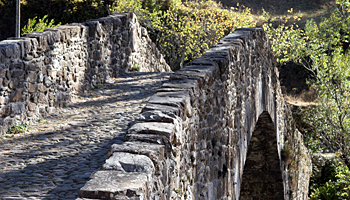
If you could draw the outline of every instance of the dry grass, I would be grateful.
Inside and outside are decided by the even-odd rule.
[[[317,103],[312,101],[313,102],[304,101],[302,98],[290,96],[288,95],[284,97],[286,98],[285,99],[289,104],[300,107],[305,107],[310,106],[317,105]]]
[[[296,93],[285,94],[285,100],[290,104],[300,107],[304,107],[312,105],[317,105],[317,103],[315,101],[316,97],[317,99],[317,94],[315,90],[311,89],[307,90],[309,91],[303,91],[299,94],[294,94]]]
[[[241,7],[243,6],[251,8],[252,13],[257,17],[257,22],[262,21],[262,9],[270,13],[271,17],[271,21],[278,23],[283,16],[297,17],[301,17],[300,21],[297,20],[293,22],[297,23],[301,28],[305,25],[307,20],[313,19],[317,22],[321,21],[322,18],[329,16],[330,11],[335,5],[335,0],[216,0],[221,2],[224,6],[231,7]],[[293,13],[289,13],[287,12],[293,7]]]

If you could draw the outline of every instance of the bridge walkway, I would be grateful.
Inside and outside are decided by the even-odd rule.
[[[98,170],[107,158],[107,152],[111,144],[122,142],[126,129],[145,105],[148,99],[155,93],[157,88],[169,79],[170,73],[152,73],[134,72],[127,74],[123,77],[114,78],[92,90],[86,91],[84,95],[77,96],[71,104],[47,117],[29,124],[30,129],[27,133],[9,134],[0,140],[0,199],[4,200],[17,199],[78,199],[78,191],[86,182],[92,173]]]

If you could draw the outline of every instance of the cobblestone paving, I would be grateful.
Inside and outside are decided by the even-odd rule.
[[[29,125],[31,128],[28,133],[18,134],[11,138],[6,137],[0,140],[0,196],[1,200],[16,199],[78,199],[78,191],[85,183],[93,172],[97,171],[107,157],[107,152],[111,144],[121,142],[129,125],[133,122],[135,117],[145,105],[150,96],[154,94],[157,88],[169,79],[169,73],[136,73],[128,73],[125,77],[113,79],[109,82],[80,96],[71,104],[52,115]]]

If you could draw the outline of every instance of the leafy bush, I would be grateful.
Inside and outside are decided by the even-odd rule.
[[[24,33],[39,30],[42,23],[39,22],[38,27],[33,26],[34,22],[37,18],[44,18],[46,24],[50,25],[52,19],[62,23],[81,22],[86,20],[105,16],[111,12],[136,12],[142,25],[147,26],[151,37],[156,43],[161,52],[165,55],[167,62],[171,65],[173,69],[182,67],[186,63],[199,56],[205,52],[210,46],[215,44],[225,35],[239,27],[255,26],[255,22],[249,8],[244,8],[240,9],[236,8],[225,9],[218,3],[212,0],[200,2],[189,1],[187,2],[181,2],[181,0],[145,0],[143,1],[137,0],[57,0],[53,1],[39,0],[26,0],[22,2],[21,10],[22,12],[22,19],[30,19],[29,24],[24,29]]]
[[[329,159],[327,157],[325,163],[321,166],[317,166],[313,165],[313,172],[311,181],[310,188],[312,192],[310,195],[311,199],[339,200],[344,200],[350,198],[350,171],[348,167],[341,162],[336,162],[337,158]],[[320,159],[325,159],[324,157]]]
[[[34,19],[29,19],[28,22],[28,24],[23,27],[22,30],[22,35],[27,34],[25,33],[37,32],[41,32],[48,28],[50,28],[61,25],[61,23],[58,23],[56,26],[54,23],[54,19],[51,19],[50,22],[47,18],[48,16],[46,15],[38,21],[37,22],[37,17],[32,18]]]
[[[294,24],[290,25],[281,24],[279,27],[273,27],[271,23],[265,23],[264,28],[270,35],[273,45],[273,50],[279,63],[281,64],[292,61],[296,63],[301,64],[313,74],[313,79],[309,81],[310,86],[316,89],[317,93],[317,106],[312,106],[304,109],[302,113],[303,120],[311,127],[306,132],[306,139],[309,149],[315,152],[329,151],[338,154],[342,162],[336,165],[334,174],[332,178],[323,184],[315,185],[311,188],[311,197],[318,199],[349,199],[349,189],[350,147],[350,65],[349,41],[350,33],[350,5],[349,0],[337,0],[337,5],[331,13],[329,18],[324,18],[318,25],[314,20],[307,21],[304,31]],[[266,12],[264,16],[269,16]]]
[[[162,15],[155,18],[152,24],[156,31],[156,41],[162,53],[164,54],[169,65],[174,69],[182,68],[186,62],[190,61],[197,57],[201,56],[209,47],[217,43],[222,37],[240,27],[244,27],[255,26],[255,22],[249,8],[245,8],[241,10],[235,8],[227,9],[223,9],[221,5],[211,0],[201,2],[187,1],[187,2],[175,1],[171,4],[169,10],[163,13]]]
[[[133,12],[137,15],[139,23],[146,27],[151,28],[151,21],[153,21],[154,20],[156,16],[161,14],[160,10],[161,8],[160,6],[154,5],[152,0],[143,1],[143,3],[139,0],[120,0],[118,1],[113,3],[109,8],[112,13],[116,13]],[[146,7],[148,6],[146,5],[150,6],[152,7]]]
[[[315,149],[320,147],[320,145],[332,151],[341,153],[341,157],[346,165],[350,167],[350,150],[348,147],[350,139],[350,119],[349,115],[350,109],[350,70],[349,66],[350,60],[350,54],[344,48],[344,44],[348,43],[350,25],[349,27],[350,18],[348,14],[350,11],[349,4],[349,0],[340,0],[338,6],[334,9],[329,18],[323,19],[318,25],[312,20],[307,22],[304,31],[293,25],[288,26],[282,25],[276,28],[272,27],[268,24],[264,26],[268,33],[272,34],[271,38],[274,46],[273,50],[280,63],[293,61],[301,64],[313,73],[314,79],[309,82],[317,90],[318,96],[317,102],[319,106],[311,107],[305,111],[304,119],[312,125],[314,129],[311,134],[311,139],[318,144]]]
[[[199,2],[191,1],[182,2],[178,0],[169,1],[166,8],[161,6],[151,8],[143,5],[139,0],[122,0],[110,7],[113,12],[135,12],[141,19],[149,22],[148,26],[150,35],[155,41],[158,47],[168,63],[173,69],[177,69],[183,67],[185,63],[190,61],[197,57],[201,56],[209,47],[217,43],[222,37],[240,27],[255,26],[255,21],[251,13],[249,8],[245,8],[238,10],[237,8],[225,9],[218,3],[211,0]]]
[[[305,59],[305,53],[307,43],[305,35],[305,31],[299,28],[299,26],[294,23],[289,25],[285,25],[290,21],[291,17],[284,16],[279,19],[282,22],[276,28],[270,20],[271,16],[263,9],[263,16],[266,22],[263,25],[264,30],[269,34],[272,44],[272,48],[277,62],[281,64],[286,63],[292,61],[299,63],[304,64],[303,59]],[[300,17],[295,17],[294,20],[300,20]],[[290,9],[288,12],[292,13],[293,9]]]

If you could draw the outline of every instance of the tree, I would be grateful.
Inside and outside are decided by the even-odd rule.
[[[317,90],[318,96],[317,101],[318,105],[307,109],[304,113],[304,118],[313,128],[309,136],[313,139],[314,149],[324,148],[338,153],[347,166],[350,167],[350,150],[348,146],[350,145],[350,116],[348,116],[350,109],[350,65],[350,56],[347,44],[349,43],[350,33],[350,14],[349,0],[337,0],[337,5],[331,13],[330,17],[324,19],[318,24],[312,20],[308,21],[304,30],[294,25],[287,26],[283,24],[277,28],[273,28],[271,24],[265,24],[264,27],[271,36],[273,44],[273,50],[279,62],[283,63],[291,61],[301,64],[313,74],[313,79],[308,81],[310,85]]]
[[[341,161],[337,166],[334,179],[327,182],[314,188],[312,195],[314,198],[331,199],[345,199],[350,197],[350,191],[348,185],[348,181],[345,185],[343,180],[350,180],[349,170],[350,166],[350,54],[349,50],[350,28],[350,5],[349,0],[337,0],[337,5],[331,13],[329,17],[324,19],[318,24],[312,20],[308,21],[304,30],[294,25],[287,26],[283,24],[275,29],[269,22],[263,26],[271,36],[273,44],[273,49],[278,61],[282,64],[291,61],[302,65],[313,74],[313,78],[309,82],[310,86],[316,89],[318,96],[316,101],[317,105],[308,107],[302,110],[301,115],[303,121],[309,125],[304,134],[309,149],[314,152],[318,152],[329,151],[335,153]]]

